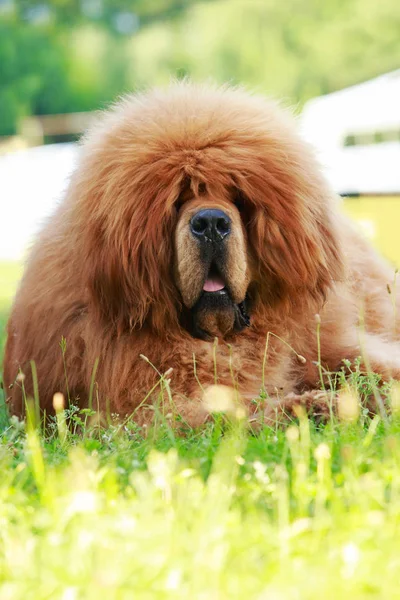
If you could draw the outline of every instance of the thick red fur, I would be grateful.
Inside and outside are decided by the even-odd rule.
[[[315,312],[321,315],[321,356],[326,369],[337,370],[345,357],[351,360],[361,354],[372,368],[387,377],[400,375],[400,348],[397,342],[399,328],[387,286],[393,278],[392,269],[356,234],[338,211],[334,196],[323,179],[309,147],[297,136],[291,116],[272,102],[235,89],[205,87],[182,82],[164,91],[129,97],[104,114],[83,142],[80,161],[63,202],[44,228],[29,257],[9,323],[5,362],[5,384],[13,412],[24,413],[21,383],[15,380],[20,368],[25,375],[25,393],[32,394],[31,360],[36,362],[41,406],[51,411],[53,393],[67,392],[66,371],[70,398],[86,406],[95,362],[100,360],[96,375],[95,402],[123,416],[155,400],[161,388],[146,397],[162,373],[173,367],[171,386],[175,408],[193,425],[206,418],[201,404],[202,388],[214,381],[213,344],[193,338],[182,325],[183,303],[176,281],[174,233],[182,214],[176,208],[189,184],[194,199],[200,198],[199,185],[207,188],[208,202],[229,202],[239,192],[245,204],[242,217],[250,275],[251,327],[220,341],[216,355],[218,383],[237,386],[243,398],[250,403],[264,385],[273,403],[284,402],[286,395],[318,386]],[[308,359],[305,365],[300,364],[283,339]],[[358,327],[362,308],[365,326],[361,345]],[[61,337],[66,338],[65,369],[60,348]],[[141,409],[136,418],[147,419]],[[144,354],[155,367],[139,357]],[[266,355],[265,348],[268,331],[270,335]]]

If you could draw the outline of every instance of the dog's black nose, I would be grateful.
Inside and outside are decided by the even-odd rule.
[[[216,209],[203,209],[198,212],[191,218],[190,227],[192,234],[200,240],[204,241],[221,242],[231,231],[231,219],[222,210]]]

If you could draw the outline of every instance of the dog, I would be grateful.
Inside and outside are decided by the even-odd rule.
[[[148,420],[162,390],[167,391],[171,410],[193,427],[208,419],[202,398],[208,386],[217,383],[235,389],[251,414],[262,393],[266,420],[281,406],[293,404],[293,398],[310,397],[320,385],[320,372],[338,372],[346,359],[353,361],[361,355],[363,368],[373,370],[386,379],[400,378],[399,303],[393,282],[394,271],[353,228],[339,210],[338,201],[324,179],[310,147],[299,137],[292,114],[275,103],[237,88],[210,86],[181,82],[164,89],[126,97],[102,115],[83,139],[80,162],[62,202],[44,227],[30,253],[9,321],[5,360],[5,386],[12,412],[23,415],[25,397],[33,395],[36,380],[42,409],[51,412],[54,392],[61,392],[83,407],[95,391],[97,405],[121,416],[134,414],[139,423]]]

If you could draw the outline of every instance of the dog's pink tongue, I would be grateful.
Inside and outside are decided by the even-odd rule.
[[[206,279],[205,284],[204,282],[203,290],[207,292],[214,292],[222,290],[225,286],[224,282],[223,281],[220,277],[216,276],[215,277],[211,277]]]

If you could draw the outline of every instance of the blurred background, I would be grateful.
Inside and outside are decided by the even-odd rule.
[[[398,0],[281,0],[36,0],[0,0],[0,302],[9,296],[20,273],[20,264],[30,240],[62,194],[77,158],[78,149],[76,141],[94,117],[93,111],[104,108],[122,94],[187,76],[195,80],[240,83],[260,93],[278,98],[296,110],[303,135],[315,145],[326,173],[336,191],[343,196],[343,209],[350,214],[378,248],[395,264],[400,265],[400,94],[400,8]]]

